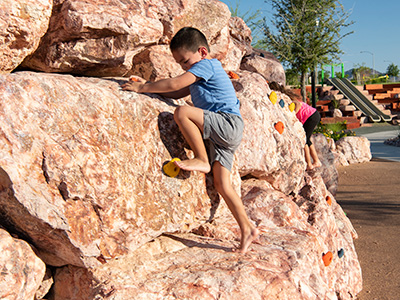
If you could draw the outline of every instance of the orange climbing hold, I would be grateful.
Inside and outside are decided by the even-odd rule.
[[[274,126],[277,131],[281,134],[283,133],[284,129],[284,124],[280,121],[276,123],[275,124]]]
[[[332,252],[328,251],[325,255],[324,253],[322,259],[323,261],[325,266],[329,266],[332,261],[333,257],[333,256]]]
[[[269,94],[269,98],[272,103],[272,104],[276,104],[277,100],[277,93],[276,95],[275,91],[272,91],[270,95]]]
[[[131,77],[130,76],[129,81],[139,82],[139,79],[135,77]]]
[[[326,200],[328,205],[332,205],[332,200],[330,196],[328,196],[330,195],[326,196]]]
[[[176,161],[180,161],[180,159],[178,158],[173,158],[173,159],[164,165],[163,168],[164,173],[170,177],[175,177],[179,174],[180,170],[180,168],[173,163]]]
[[[228,75],[230,78],[231,79],[239,79],[240,78],[239,75],[231,71],[230,72],[229,70]]]

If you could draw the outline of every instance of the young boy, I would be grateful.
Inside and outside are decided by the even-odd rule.
[[[252,242],[259,235],[258,230],[249,220],[245,211],[242,201],[233,188],[230,179],[230,175],[234,154],[241,141],[244,124],[239,110],[240,104],[232,84],[228,76],[217,59],[211,59],[209,52],[209,46],[205,37],[198,29],[186,27],[178,31],[171,41],[170,48],[174,58],[186,72],[179,76],[154,82],[145,82],[142,78],[137,82],[130,81],[122,85],[123,90],[134,91],[140,93],[158,93],[171,98],[180,98],[190,94],[195,107],[189,106],[179,106],[174,113],[174,118],[186,140],[194,153],[194,159],[174,162],[182,169],[192,171],[198,171],[206,173],[213,171],[215,188],[224,199],[241,229],[241,240],[239,252],[245,253]],[[203,140],[210,140],[209,157]]]

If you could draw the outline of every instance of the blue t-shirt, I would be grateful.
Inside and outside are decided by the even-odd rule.
[[[214,112],[225,112],[241,116],[239,108],[240,108],[240,103],[237,97],[231,81],[229,77],[224,70],[220,62],[216,59],[202,59],[202,60],[193,65],[188,71],[201,79],[190,86],[190,90],[192,101],[195,107]]]

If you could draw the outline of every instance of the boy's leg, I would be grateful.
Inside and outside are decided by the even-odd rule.
[[[204,143],[203,138],[204,118],[204,114],[203,110],[195,107],[187,106],[179,106],[175,111],[174,116],[174,120],[178,125],[185,139],[188,143],[194,153],[195,157],[196,158],[188,160],[180,161],[176,161],[175,164],[182,169],[192,171],[200,171],[205,173],[209,172],[211,168],[209,163],[206,149]]]
[[[214,185],[216,189],[221,195],[227,204],[234,217],[238,223],[240,227],[241,231],[241,242],[239,252],[245,253],[253,240],[257,238],[259,234],[258,230],[249,220],[245,211],[242,201],[234,189],[231,183],[230,176],[230,171],[224,167],[216,160],[213,165]]]

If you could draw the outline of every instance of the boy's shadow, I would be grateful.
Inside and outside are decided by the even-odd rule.
[[[190,248],[196,247],[201,248],[208,248],[213,249],[222,250],[226,252],[232,252],[232,248],[221,246],[213,244],[206,243],[202,243],[188,239],[173,235],[174,234],[164,233],[162,235],[182,243],[183,244],[187,247]]]
[[[176,157],[184,160],[189,159],[186,154],[184,148],[190,149],[190,147],[187,143],[182,135],[178,126],[174,120],[172,113],[168,112],[161,112],[158,117],[158,124],[159,132],[161,140],[172,158]],[[210,216],[207,222],[210,222],[214,217],[217,209],[220,203],[220,199],[219,195],[214,187],[213,182],[213,176],[211,171],[210,173],[206,174],[206,188],[207,194],[211,201]],[[181,170],[176,178],[182,180],[190,178],[190,172],[188,171]],[[169,162],[167,161],[163,163],[163,167],[164,165]]]

